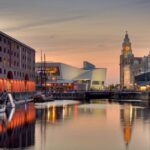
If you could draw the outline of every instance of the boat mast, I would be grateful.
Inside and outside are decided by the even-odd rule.
[[[42,90],[42,81],[43,69],[42,64],[43,60],[42,55],[42,49],[41,51],[41,70],[40,74],[41,82],[41,92]]]
[[[44,52],[44,75],[45,87],[45,95],[46,93],[46,79],[47,81],[46,76],[46,57]]]

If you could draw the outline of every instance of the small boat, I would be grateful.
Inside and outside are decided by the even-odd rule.
[[[1,104],[0,107],[0,113],[4,113],[6,110],[6,105]]]
[[[52,96],[50,95],[46,95],[41,93],[37,93],[34,97],[34,102],[37,103],[49,102],[54,101]]]

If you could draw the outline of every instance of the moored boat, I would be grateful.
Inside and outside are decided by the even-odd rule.
[[[53,95],[48,95],[41,93],[37,93],[34,97],[34,102],[37,103],[41,103],[54,101],[54,100],[52,96]]]

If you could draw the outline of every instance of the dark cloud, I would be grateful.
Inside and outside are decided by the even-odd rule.
[[[31,23],[25,24],[19,26],[7,28],[3,28],[2,30],[7,31],[11,32],[9,31],[15,31],[31,28],[38,27],[48,25],[62,23],[72,21],[81,19],[86,17],[88,16],[81,15],[80,16],[76,16],[63,18],[55,19],[39,21]]]

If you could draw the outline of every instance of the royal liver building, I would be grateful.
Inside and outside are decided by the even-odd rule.
[[[133,89],[135,86],[134,80],[135,76],[141,73],[145,72],[150,71],[150,53],[148,56],[140,57],[135,57],[133,53],[132,54],[132,49],[131,42],[129,38],[128,33],[126,32],[124,40],[122,46],[122,54],[120,56],[120,84],[122,89],[124,88],[129,89]]]

